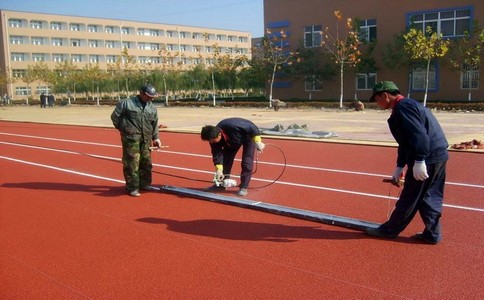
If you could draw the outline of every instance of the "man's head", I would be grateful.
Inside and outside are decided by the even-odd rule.
[[[207,125],[202,128],[201,133],[201,138],[203,141],[207,141],[212,144],[213,143],[218,143],[221,139],[221,129],[215,126],[209,125]]]
[[[153,100],[153,98],[157,96],[157,94],[155,88],[151,85],[148,84],[141,87],[140,92],[141,99],[145,101],[149,101]]]
[[[400,92],[398,88],[394,82],[390,81],[382,81],[376,84],[375,84],[372,90],[373,93],[369,101],[372,102],[376,100],[375,97],[385,92],[388,92],[392,94],[398,93],[399,94]]]
[[[373,94],[369,101],[376,101],[378,106],[382,109],[388,109],[392,108],[395,104],[395,100],[399,98],[400,92],[397,86],[393,82],[389,81],[383,81],[376,84],[373,88]]]

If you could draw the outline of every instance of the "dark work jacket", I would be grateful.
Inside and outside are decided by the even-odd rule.
[[[111,115],[112,122],[115,128],[119,130],[122,136],[131,140],[150,142],[153,140],[159,139],[157,110],[150,100],[144,107],[137,95],[130,98],[122,100],[117,103],[116,107]]]
[[[434,115],[425,107],[414,99],[404,98],[396,104],[388,121],[389,127],[392,134],[398,144],[398,149],[397,166],[402,167],[406,164],[411,167],[415,161],[424,161],[428,164],[443,162],[448,160],[448,143],[441,127]]]
[[[210,144],[214,164],[223,164],[223,152],[225,147],[236,149],[240,148],[243,145],[253,141],[253,137],[260,135],[259,129],[254,123],[249,120],[241,118],[228,118],[219,122],[216,126],[222,130],[222,138],[219,143]]]

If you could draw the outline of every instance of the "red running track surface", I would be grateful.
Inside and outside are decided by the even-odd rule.
[[[124,191],[119,135],[114,129],[7,122],[0,122],[0,299],[310,299],[400,299],[404,298],[447,299],[484,299],[484,254],[483,157],[481,153],[450,152],[443,222],[444,241],[436,246],[420,244],[409,237],[424,226],[418,215],[398,239],[392,241],[368,238],[362,232],[164,193],[144,192],[140,198],[129,197]],[[259,157],[247,199],[260,201],[380,223],[385,221],[399,193],[399,189],[381,181],[393,172],[396,148],[264,138],[268,148]],[[210,185],[213,169],[208,146],[197,135],[161,132],[162,142],[170,147],[154,154],[154,184],[200,189]],[[268,186],[283,170],[285,158],[287,166],[280,180]],[[233,196],[237,189],[231,189],[225,194]],[[241,169],[236,163],[234,174]]]

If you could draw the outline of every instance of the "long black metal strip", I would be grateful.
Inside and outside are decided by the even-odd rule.
[[[363,230],[370,227],[375,228],[379,226],[379,224],[361,220],[338,216],[311,211],[294,208],[272,204],[233,197],[191,189],[164,185],[160,187],[160,191],[179,195],[188,196],[204,200],[245,208],[296,218],[331,225],[358,230]]]

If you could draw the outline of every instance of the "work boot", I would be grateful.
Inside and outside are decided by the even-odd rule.
[[[389,239],[395,239],[396,237],[395,235],[391,235],[385,232],[378,228],[373,228],[369,227],[364,230],[367,235],[374,237]]]
[[[134,190],[130,192],[129,191],[129,195],[133,197],[139,197],[140,195],[139,191],[138,190]]]
[[[439,241],[432,240],[427,238],[423,233],[417,233],[411,237],[420,241],[428,244],[435,245],[439,243]]]
[[[247,196],[248,192],[248,189],[246,188],[240,188],[237,194],[239,196]]]

